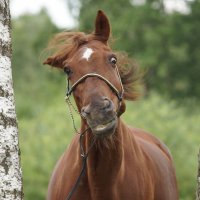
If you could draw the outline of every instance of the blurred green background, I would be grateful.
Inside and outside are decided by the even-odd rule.
[[[200,4],[199,0],[188,1],[188,13],[175,12],[169,13],[164,9],[163,1],[157,0],[149,0],[141,4],[134,5],[133,1],[123,0],[116,1],[112,0],[79,0],[80,14],[76,16],[78,23],[76,30],[89,32],[93,30],[94,20],[98,9],[103,9],[109,17],[112,27],[112,32],[116,42],[112,45],[114,50],[126,51],[147,73],[144,78],[145,86],[145,96],[138,102],[127,102],[127,110],[122,118],[130,125],[141,128],[153,133],[166,143],[172,153],[176,168],[181,200],[191,200],[195,198],[197,166],[197,155],[200,142],[200,111],[199,107],[200,91],[199,77],[200,73]],[[41,64],[44,59],[43,51],[46,47],[50,38],[56,33],[62,31],[52,23],[45,10],[35,15],[25,15],[13,20],[12,25],[13,59],[12,63],[15,94],[20,136],[21,159],[23,172],[25,200],[41,200],[45,199],[49,178],[56,162],[69,143],[74,133],[71,120],[64,100],[65,90],[65,74],[49,67]],[[76,8],[77,1],[66,1],[72,10]],[[75,115],[77,126],[79,125],[79,117]]]

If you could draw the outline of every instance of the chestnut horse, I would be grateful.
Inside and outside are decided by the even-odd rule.
[[[68,84],[67,100],[72,93],[81,117],[81,126],[80,131],[81,135],[75,135],[69,147],[61,157],[56,166],[52,175],[48,190],[48,200],[63,200],[67,199],[78,200],[178,200],[178,192],[176,178],[171,156],[166,146],[154,136],[142,130],[127,125],[120,119],[120,115],[125,112],[125,100],[135,100],[138,95],[136,85],[138,77],[137,68],[127,61],[123,54],[119,55],[114,53],[109,46],[108,41],[110,34],[110,28],[109,21],[103,11],[98,11],[95,23],[95,31],[90,34],[85,34],[81,32],[64,32],[57,35],[54,39],[52,44],[55,48],[53,55],[48,58],[44,63],[64,70],[71,85],[71,89]]]

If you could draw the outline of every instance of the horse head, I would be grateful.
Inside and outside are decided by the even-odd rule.
[[[113,52],[108,43],[110,35],[110,26],[109,21],[105,14],[101,11],[98,11],[95,23],[95,29],[93,33],[87,35],[81,32],[72,32],[62,33],[56,36],[55,41],[58,50],[43,63],[55,67],[63,69],[67,76],[68,81],[71,83],[71,88],[68,88],[67,96],[73,93],[74,98],[79,111],[83,117],[83,121],[90,127],[94,135],[103,136],[111,135],[115,132],[118,122],[118,118],[125,110],[125,104],[124,99],[135,99],[137,95],[133,91],[129,93],[130,82],[130,76],[134,74],[136,70],[122,70],[122,67],[118,67],[118,55]]]

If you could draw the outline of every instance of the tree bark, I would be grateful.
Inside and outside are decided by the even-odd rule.
[[[200,200],[200,151],[199,149],[198,162],[198,169],[197,182],[197,187],[196,196],[196,200]]]
[[[12,78],[11,63],[11,50],[10,19],[9,0],[0,0],[0,200],[13,200],[11,199],[19,200],[23,200],[22,183],[22,173],[20,165],[20,153],[18,139],[18,130],[16,117],[14,97],[13,90]]]

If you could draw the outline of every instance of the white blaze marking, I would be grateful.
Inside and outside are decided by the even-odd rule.
[[[90,48],[86,48],[83,53],[82,58],[87,60],[88,61],[91,56],[92,55],[94,51]]]

